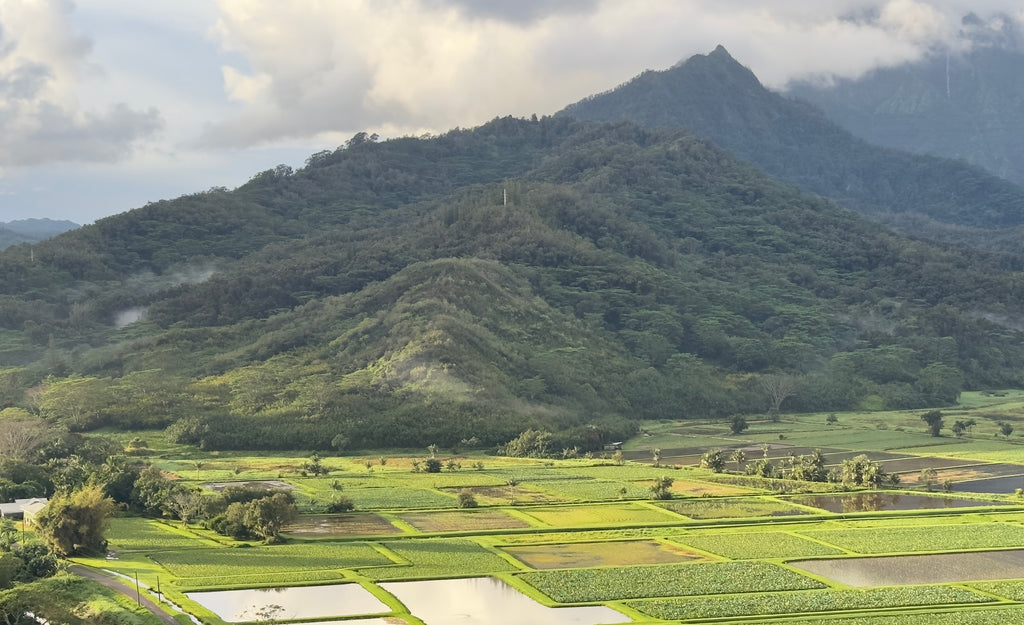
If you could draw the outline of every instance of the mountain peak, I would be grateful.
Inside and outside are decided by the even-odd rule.
[[[733,58],[726,49],[723,45],[719,44],[712,52],[707,55],[708,57],[713,58],[722,58],[726,59],[735,60]]]

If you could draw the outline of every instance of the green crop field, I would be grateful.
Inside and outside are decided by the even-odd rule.
[[[819,590],[772,593],[751,593],[723,596],[682,598],[659,600],[631,601],[627,604],[648,615],[667,620],[687,620],[728,617],[831,612],[840,612],[850,610],[879,609],[914,606],[984,603],[995,602],[994,597],[960,588],[945,586],[915,586],[902,588]]]
[[[796,573],[782,567],[762,562],[714,562],[620,568],[569,569],[524,573],[519,577],[556,601],[565,603],[620,600],[647,597],[660,597],[802,590],[825,587],[822,583]]]
[[[110,556],[75,560],[160,589],[163,596],[188,609],[194,606],[184,592],[357,582],[388,597],[377,583],[471,577],[496,578],[543,604],[603,604],[623,612],[637,624],[770,621],[782,625],[986,625],[1024,621],[1024,579],[853,588],[804,570],[799,563],[831,558],[909,554],[951,554],[1004,549],[1009,559],[1024,543],[1024,498],[1012,494],[956,494],[988,507],[917,509],[923,489],[913,479],[882,492],[836,483],[797,482],[785,476],[768,479],[745,475],[741,464],[730,458],[723,473],[664,462],[654,467],[651,444],[663,446],[662,457],[697,459],[696,446],[725,448],[725,423],[664,423],[646,427],[648,434],[627,443],[631,460],[611,459],[610,454],[566,460],[505,458],[480,455],[445,457],[441,473],[423,472],[424,455],[324,456],[325,475],[304,475],[309,458],[297,455],[221,454],[169,448],[156,463],[174,478],[195,488],[221,483],[269,481],[290,489],[299,507],[299,518],[284,528],[282,544],[232,540],[194,523],[127,516],[112,519],[108,532]],[[826,425],[825,415],[784,416],[780,422],[759,421],[731,444],[747,448],[746,463],[762,457],[762,442],[776,466],[784,466],[788,453],[803,454],[821,445],[838,461],[858,455],[909,458],[891,466],[919,467],[944,457],[972,467],[944,472],[962,480],[974,475],[1013,475],[1014,466],[984,464],[987,459],[1011,464],[1023,459],[1016,441],[976,436],[930,438],[916,412],[840,413],[837,424]],[[792,494],[901,496],[905,509],[843,508],[841,513],[798,505]],[[968,396],[962,413],[977,419],[979,432],[993,429],[982,413],[1024,414],[1024,393],[1010,397]],[[665,499],[654,499],[651,486],[664,476],[673,479]],[[328,502],[350,499],[355,511],[325,514]],[[392,614],[410,625],[421,625],[419,618],[399,607]],[[225,625],[207,610],[193,610],[208,625]],[[463,492],[475,496],[477,507],[458,508]]]
[[[789,558],[823,556],[841,554],[842,550],[789,533],[768,531],[753,532],[742,532],[694,534],[674,537],[675,541],[716,555],[735,560]]]

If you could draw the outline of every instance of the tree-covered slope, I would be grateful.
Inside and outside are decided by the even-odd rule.
[[[828,85],[804,83],[789,86],[788,93],[821,107],[829,117],[854,134],[875,144],[918,153],[958,159],[974,164],[1018,184],[1024,184],[1024,78],[1020,70],[1024,57],[1022,51],[989,45],[977,47],[966,53],[936,54],[914,63],[876,70],[856,80],[840,80]]]
[[[176,439],[215,448],[318,448],[503,442],[530,427],[558,432],[555,444],[593,448],[629,433],[638,418],[721,416],[769,408],[767,386],[783,382],[792,389],[785,408],[913,407],[950,402],[963,387],[1019,385],[1024,343],[1016,327],[1024,302],[1018,265],[908,240],[818,197],[805,196],[686,133],[549,118],[534,121],[507,119],[440,137],[377,142],[362,138],[335,152],[314,156],[304,169],[266,171],[236,191],[219,190],[157,203],[40,244],[33,261],[16,248],[0,254],[5,275],[0,342],[0,399],[72,428],[168,426]]]
[[[812,106],[765,89],[753,74],[720,47],[706,56],[698,55],[666,71],[647,71],[625,85],[571,105],[558,114],[588,120],[626,120],[658,128],[682,127],[752,163],[765,172],[806,191],[827,197],[862,214],[898,225],[907,223],[907,216],[918,216],[942,224],[983,228],[1005,228],[1024,224],[1024,189],[963,162],[881,148],[855,137]]]

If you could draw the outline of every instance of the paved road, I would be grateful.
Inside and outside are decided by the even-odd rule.
[[[70,565],[67,571],[97,582],[134,600],[140,599],[134,589],[128,587],[120,581],[94,569],[79,565]],[[141,596],[140,603],[151,612],[160,620],[167,625],[180,625],[178,621],[145,596]]]

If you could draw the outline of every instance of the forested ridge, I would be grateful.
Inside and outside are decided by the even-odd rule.
[[[629,121],[655,128],[683,128],[751,163],[768,174],[808,192],[824,196],[852,210],[912,236],[920,236],[973,245],[984,249],[1021,251],[1018,232],[1024,221],[1024,188],[962,161],[900,151],[868,143],[829,119],[821,110],[807,103],[766,89],[751,71],[732,58],[722,46],[707,55],[697,55],[665,71],[647,71],[614,90],[589,97],[565,108],[559,115],[595,121]],[[962,121],[931,128],[934,136],[953,136],[965,125]]]
[[[936,406],[953,402],[963,388],[1020,386],[1024,349],[1019,322],[1024,302],[1019,259],[907,239],[821,198],[804,195],[681,130],[643,128],[633,124],[579,122],[562,116],[531,120],[507,118],[438,136],[380,141],[360,133],[339,150],[312,155],[303,169],[269,169],[236,190],[217,189],[147,205],[33,246],[17,246],[0,253],[0,418],[82,431],[100,428],[167,428],[174,439],[213,449],[349,449],[430,444],[495,446],[530,428],[556,433],[551,447],[593,449],[634,432],[638,419],[718,417],[775,410],[832,410]]]

